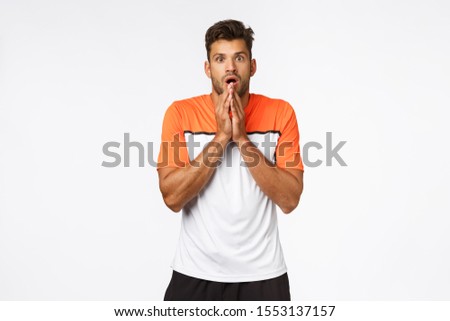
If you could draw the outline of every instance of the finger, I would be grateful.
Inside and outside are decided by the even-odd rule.
[[[234,113],[237,117],[242,118],[243,114],[243,112],[239,105],[237,101],[233,98],[233,106],[235,111],[234,112]]]
[[[239,98],[235,98],[239,96],[234,95],[233,98],[233,105],[235,110],[234,114],[241,119],[243,119],[244,115],[244,112],[241,104]]]
[[[219,99],[218,104],[216,107],[220,107],[221,105],[225,104],[228,98],[229,98],[230,92],[228,89],[228,88],[229,87],[225,88],[223,92],[219,95]]]
[[[229,94],[232,95],[234,94],[234,88],[233,83],[229,83],[231,84],[228,84],[227,89]]]
[[[233,119],[236,114],[237,116],[237,112],[234,99],[231,101],[230,108],[231,106],[231,111],[233,114]]]
[[[237,105],[237,109],[238,108],[243,110],[243,108],[241,100],[239,95],[235,90],[233,96],[233,97],[235,100]]]
[[[236,103],[233,103],[232,114],[233,112],[233,118],[235,118],[241,120],[245,117],[244,116],[241,110],[238,108]]]
[[[223,107],[224,107],[223,112],[224,113],[228,113],[230,109],[231,104],[233,99],[233,96],[230,94],[229,94],[225,103]]]
[[[227,101],[226,101],[229,105],[233,99],[233,94],[231,88],[228,94]]]
[[[237,105],[235,100],[233,99],[231,103],[231,106],[232,118],[235,119],[241,120],[244,119],[244,115],[242,111]]]
[[[224,110],[228,110],[229,108],[229,102],[232,97],[228,91],[226,91],[219,96],[219,101],[217,105],[215,107],[216,112],[220,113],[220,114],[224,112]]]
[[[231,105],[230,111],[230,115],[229,113],[232,123],[233,127],[235,126],[236,122],[236,121],[238,118],[238,113],[233,103]]]

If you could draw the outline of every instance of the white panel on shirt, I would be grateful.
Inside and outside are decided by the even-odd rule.
[[[229,143],[225,151],[222,164],[216,169],[210,180],[194,199],[189,202],[183,209],[183,214],[180,238],[172,267],[178,272],[195,277],[208,280],[222,282],[246,282],[267,279],[279,276],[286,272],[286,268],[278,235],[276,209],[275,205],[259,188],[245,164],[235,143]],[[265,133],[249,133],[249,138],[265,156],[269,160],[274,163],[276,144],[280,135],[276,131]],[[207,133],[195,133],[185,132],[185,136],[188,147],[189,156],[192,161],[213,138],[215,134]]]

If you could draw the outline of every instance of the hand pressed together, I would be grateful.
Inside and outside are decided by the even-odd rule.
[[[233,83],[228,84],[227,89],[224,93],[220,95],[218,104],[216,106],[217,136],[227,140],[227,141],[231,140],[238,143],[248,140],[245,125],[245,114],[240,97],[234,88]]]

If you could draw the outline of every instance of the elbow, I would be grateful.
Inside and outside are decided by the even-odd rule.
[[[292,200],[291,200],[282,205],[279,205],[280,208],[284,214],[288,214],[292,212],[298,205],[299,203],[299,199],[297,198]]]
[[[180,212],[182,208],[182,207],[181,203],[180,205],[176,198],[171,195],[164,195],[163,193],[163,198],[164,202],[168,208],[172,211],[176,213]]]
[[[294,203],[288,205],[282,206],[280,206],[281,209],[284,214],[288,214],[290,213],[297,207],[298,203],[298,201],[295,205]]]
[[[301,192],[300,193],[296,195],[292,198],[291,199],[286,201],[285,204],[281,205],[280,204],[280,208],[284,214],[288,214],[295,210],[296,209],[298,205],[300,200]]]
[[[172,211],[176,213],[180,212],[182,208],[182,207],[178,205],[175,203],[169,202],[171,201],[166,201],[166,199],[164,199],[164,201],[167,207]]]

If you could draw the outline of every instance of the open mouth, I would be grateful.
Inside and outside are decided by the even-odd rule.
[[[238,78],[234,76],[230,76],[226,78],[225,81],[228,84],[236,84],[238,82]]]

